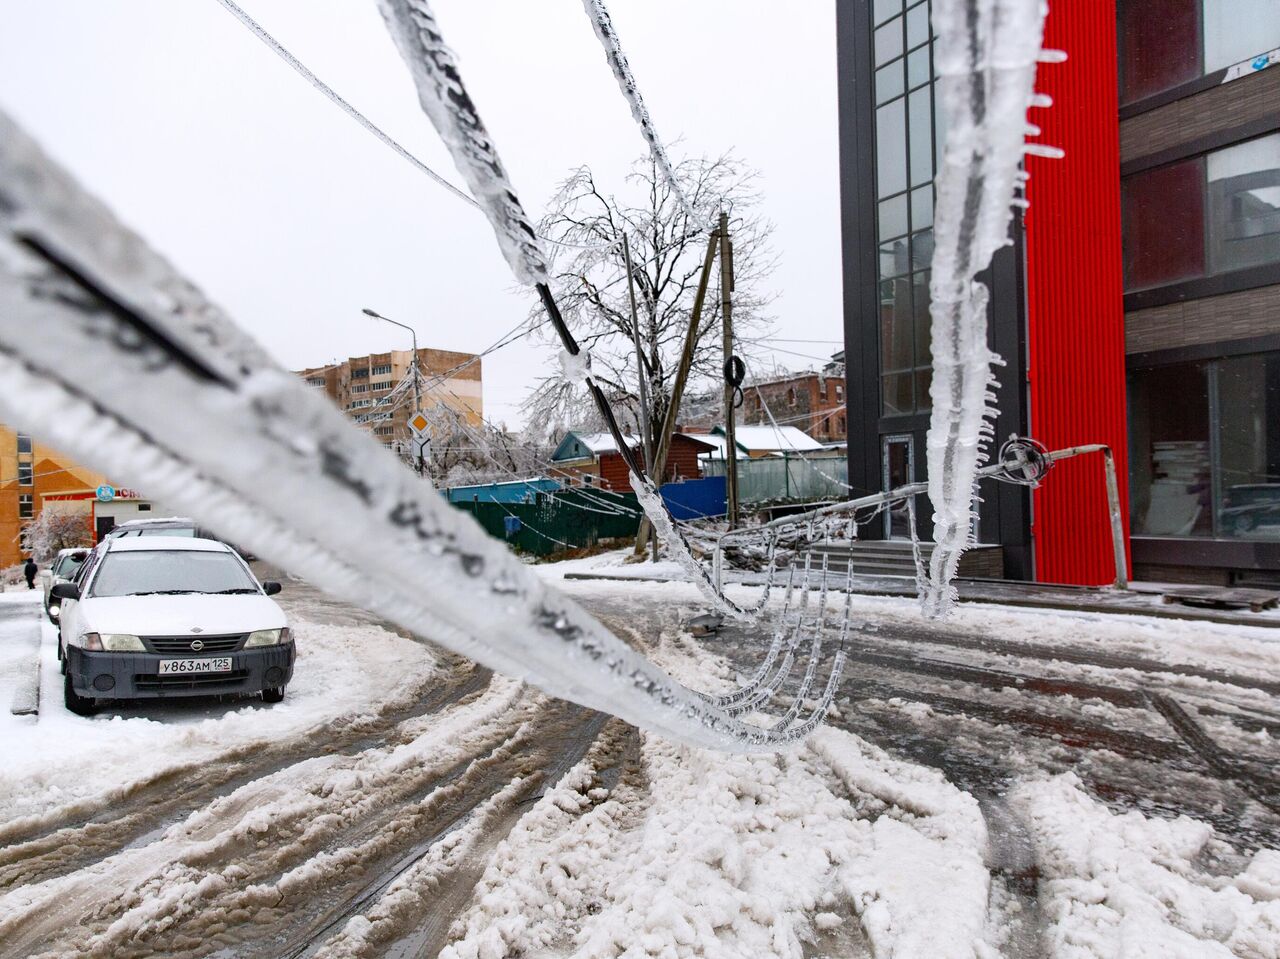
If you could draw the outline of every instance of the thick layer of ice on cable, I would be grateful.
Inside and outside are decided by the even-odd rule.
[[[427,0],[379,0],[379,5],[390,32],[414,79],[422,108],[449,149],[456,166],[491,223],[504,256],[519,280],[530,285],[547,282],[548,270],[534,228],[521,205],[488,133],[460,77],[455,59],[443,38]]]
[[[947,134],[934,215],[935,248],[930,281],[933,367],[931,420],[926,442],[930,497],[934,511],[934,548],[922,601],[926,615],[943,615],[954,599],[953,579],[962,551],[971,544],[977,471],[985,459],[989,416],[994,417],[992,365],[1001,361],[987,346],[987,289],[973,277],[989,265],[996,250],[1008,243],[1012,208],[1024,150],[1028,108],[1031,104],[1045,12],[1043,0],[938,0],[933,8],[935,39],[934,58],[940,114],[947,118]]]
[[[648,146],[651,156],[689,217],[701,230],[708,231],[710,227],[695,209],[682,189],[665,148],[656,131],[609,15],[602,0],[583,0],[584,8],[603,47],[609,65]]]
[[[773,749],[801,738],[822,721],[826,706],[781,733],[738,720],[645,659],[544,582],[464,513],[453,509],[389,452],[294,375],[280,369],[171,268],[56,167],[16,125],[0,113],[0,378],[0,419],[19,423],[96,469],[119,477],[339,598],[355,603],[469,658],[565,698],[686,743],[735,750]]]

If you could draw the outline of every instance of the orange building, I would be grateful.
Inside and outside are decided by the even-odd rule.
[[[21,543],[21,530],[46,508],[84,516],[86,542],[95,542],[115,525],[128,519],[145,518],[152,510],[152,503],[136,491],[112,486],[102,474],[76,463],[62,454],[34,440],[31,435],[13,431],[0,424],[0,568],[16,565],[24,558]]]

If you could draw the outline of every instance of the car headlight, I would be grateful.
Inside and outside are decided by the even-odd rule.
[[[57,617],[60,613],[60,605],[54,604],[49,606],[49,612],[51,616]]]
[[[250,633],[245,643],[245,648],[272,646],[290,641],[290,630],[286,627],[277,629],[258,630]]]
[[[119,652],[128,651],[145,652],[145,647],[138,636],[129,634],[100,634],[101,647],[106,651],[115,651]]]
[[[91,651],[108,651],[119,652],[128,651],[145,652],[145,647],[138,636],[129,634],[101,634],[94,632],[88,632],[81,635],[81,644],[84,649]]]

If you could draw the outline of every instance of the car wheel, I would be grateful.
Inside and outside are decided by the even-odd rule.
[[[285,687],[277,687],[262,690],[261,696],[264,703],[274,704],[283,701],[285,694]]]
[[[74,689],[71,676],[67,674],[64,681],[64,704],[69,711],[77,715],[84,716],[92,715],[95,710],[95,700],[91,697],[83,697],[76,693]]]

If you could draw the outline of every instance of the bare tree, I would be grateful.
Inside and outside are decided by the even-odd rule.
[[[518,478],[528,478],[541,474],[542,462],[550,452],[523,443],[521,437],[485,421],[477,425],[470,422],[466,413],[441,402],[423,411],[430,422],[431,442],[428,464],[433,483],[440,487],[511,481]]]
[[[648,155],[633,166],[625,199],[602,193],[589,167],[581,167],[562,183],[540,227],[543,234],[566,245],[555,247],[553,265],[561,310],[582,347],[591,353],[591,372],[618,412],[624,429],[639,428],[638,377],[621,236],[629,238],[635,280],[639,334],[651,401],[650,424],[656,436],[669,406],[675,374],[687,330],[708,240],[692,219]],[[678,180],[703,221],[715,222],[722,208],[729,216],[735,267],[734,320],[736,333],[759,334],[768,324],[766,311],[771,298],[761,287],[776,263],[768,243],[773,225],[757,214],[756,174],[729,154],[716,159],[688,159],[675,166]],[[524,407],[528,421],[548,436],[567,427],[602,427],[584,392],[565,376],[549,376],[534,389]],[[705,304],[694,358],[692,378],[721,377],[721,321],[717,269]],[[748,345],[738,352],[752,353]]]
[[[22,529],[21,538],[22,549],[33,556],[37,562],[46,562],[53,558],[59,550],[92,545],[87,515],[44,508],[34,520]]]

